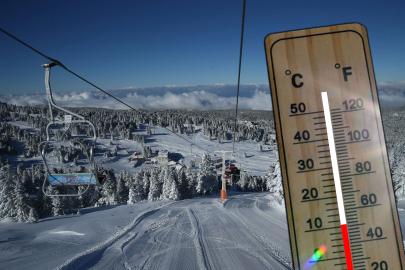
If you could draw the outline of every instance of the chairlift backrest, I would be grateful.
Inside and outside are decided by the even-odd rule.
[[[96,184],[93,174],[89,173],[72,173],[68,174],[50,174],[48,177],[50,181],[50,184],[54,186],[77,186],[88,185],[95,186]]]

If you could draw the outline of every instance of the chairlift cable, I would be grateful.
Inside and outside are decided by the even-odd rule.
[[[0,27],[0,31],[1,31],[12,38],[29,48],[42,56],[46,58],[56,65],[57,65],[64,69],[70,73],[86,82],[94,87],[100,91],[111,97],[121,103],[145,117],[145,114],[137,110],[131,106],[124,102],[97,86],[80,76],[67,68],[60,62],[45,55],[27,44],[14,36],[7,32],[1,28]],[[192,142],[188,140],[177,134],[165,127],[162,127],[165,129],[184,140],[190,143],[192,143]],[[209,152],[208,150],[201,147],[195,144],[194,145],[204,151]]]
[[[242,52],[243,42],[244,28],[245,14],[246,0],[244,0],[243,3],[242,21],[241,36],[240,48],[239,63],[238,79],[237,94],[236,106],[235,119],[235,133],[236,131],[237,125],[238,107],[239,92],[240,84],[241,63],[242,59]],[[233,136],[233,144],[232,149],[234,153],[235,137],[235,136]]]

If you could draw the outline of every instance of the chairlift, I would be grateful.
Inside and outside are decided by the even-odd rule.
[[[47,140],[42,142],[39,146],[42,150],[40,151],[45,168],[46,178],[51,186],[58,186],[73,187],[88,186],[85,190],[75,194],[50,194],[45,191],[45,180],[42,187],[43,193],[47,196],[51,197],[58,196],[80,196],[87,192],[91,186],[102,186],[103,183],[106,176],[104,173],[100,174],[96,173],[96,167],[94,161],[94,149],[96,142],[96,131],[94,125],[84,117],[78,114],[72,112],[55,104],[52,98],[52,94],[50,84],[50,73],[51,67],[55,66],[55,63],[46,63],[42,65],[45,69],[45,83],[48,100],[51,121],[46,127],[46,132]],[[51,145],[57,141],[55,140],[51,141],[49,129],[53,125],[62,124],[66,127],[60,141],[62,141],[67,131],[69,130],[72,123],[87,124],[92,127],[94,136],[89,150],[85,154],[88,159],[89,167],[89,172],[59,173],[51,173],[46,160],[46,151],[49,145]],[[65,116],[64,121],[60,120],[55,120],[52,110],[54,107],[69,114]],[[87,148],[80,140],[73,143],[78,144],[82,146],[82,150]],[[74,116],[79,119],[73,120],[72,116]]]
[[[239,180],[240,176],[240,172],[239,168],[234,165],[236,164],[231,163],[230,162],[229,167],[226,168],[224,178],[230,182],[229,184],[234,185]]]

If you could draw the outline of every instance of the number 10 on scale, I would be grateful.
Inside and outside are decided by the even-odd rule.
[[[376,270],[405,269],[405,260],[401,233],[387,158],[383,131],[366,29],[361,24],[347,24],[272,34],[266,37],[265,42],[266,53],[282,171],[291,247],[294,269],[371,269]],[[322,95],[326,94],[329,108],[325,110]]]

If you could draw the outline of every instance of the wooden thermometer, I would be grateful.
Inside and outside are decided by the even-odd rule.
[[[325,269],[330,270],[351,269],[394,270],[405,269],[405,258],[399,221],[387,157],[385,142],[366,28],[359,24],[354,23],[271,34],[266,37],[265,46],[282,171],[291,247],[294,269]]]

